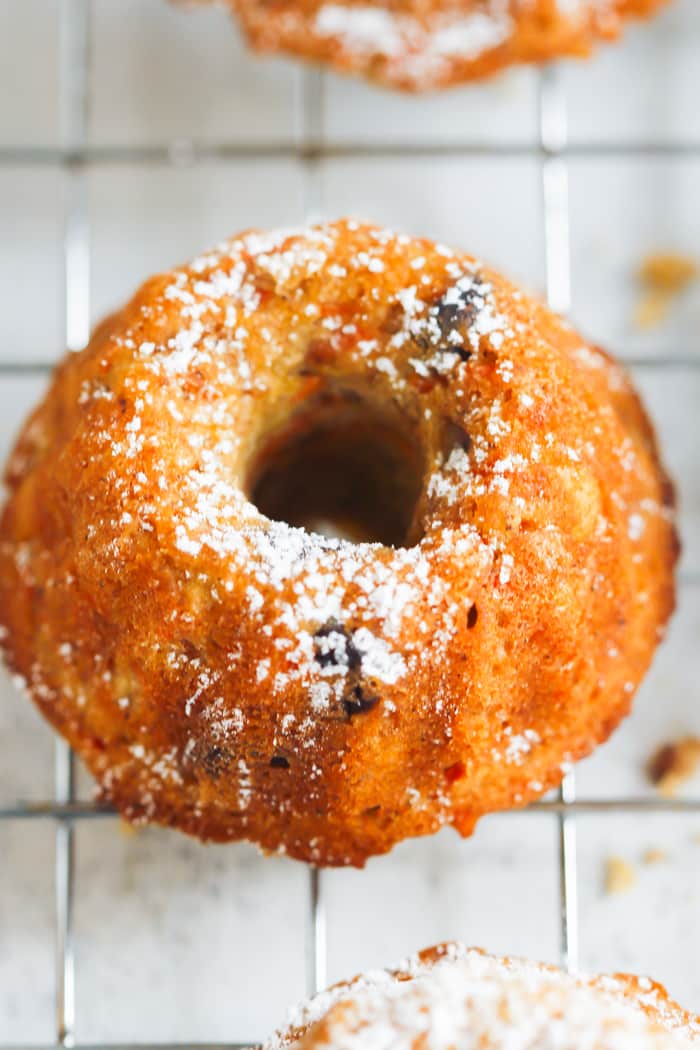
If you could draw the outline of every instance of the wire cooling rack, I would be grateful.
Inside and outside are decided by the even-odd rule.
[[[608,155],[614,158],[655,156],[700,158],[700,143],[647,141],[569,144],[566,99],[557,67],[546,68],[539,75],[539,130],[537,143],[437,143],[429,145],[347,143],[339,145],[324,144],[321,79],[317,70],[305,70],[297,108],[298,121],[296,140],[290,144],[200,144],[178,140],[174,145],[94,146],[87,140],[90,101],[90,0],[60,0],[60,81],[61,145],[54,147],[0,147],[0,166],[62,167],[66,180],[63,221],[64,336],[67,349],[78,350],[88,341],[90,329],[90,226],[87,195],[87,172],[98,164],[194,164],[208,160],[245,160],[294,159],[303,166],[304,213],[311,219],[322,212],[322,161],[346,156],[383,159],[425,155],[494,158],[532,156],[539,160],[547,300],[553,309],[565,315],[571,307],[570,224],[568,161],[573,157]],[[76,892],[74,837],[76,822],[116,817],[114,811],[96,803],[76,801],[73,753],[61,739],[55,743],[53,800],[29,803],[19,801],[0,807],[0,822],[48,820],[55,824],[55,1047],[75,1047],[76,1011],[73,915]],[[559,892],[557,902],[561,965],[575,971],[578,958],[578,882],[576,817],[583,814],[668,813],[700,814],[700,800],[629,798],[578,798],[573,772],[566,776],[557,798],[540,801],[519,813],[523,820],[530,814],[549,813],[558,826]],[[326,985],[326,917],[323,872],[309,869],[305,959],[307,989],[310,994]],[[665,368],[671,363],[693,368],[700,367],[700,358],[684,352],[679,355],[647,355],[633,362],[638,368]],[[0,363],[0,376],[48,371],[51,365],[18,360]],[[685,586],[700,586],[697,572],[682,579]],[[214,1045],[186,1043],[194,1050]],[[135,1050],[136,1044],[118,1044],[124,1050]],[[150,1044],[166,1050],[175,1043]],[[249,1044],[229,1043],[230,1050]]]

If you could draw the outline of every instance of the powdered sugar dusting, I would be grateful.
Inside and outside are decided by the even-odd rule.
[[[290,1013],[289,1026],[266,1044],[265,1050],[300,1045],[294,1033],[310,1029],[303,1044],[307,1048],[332,1046],[336,1050],[413,1050],[417,1044],[428,1050],[560,1050],[680,1050],[699,1044],[700,1028],[660,995],[651,982],[620,979],[572,977],[560,971],[528,961],[498,959],[455,943],[436,950],[437,957],[427,961],[416,955],[402,962],[395,973],[378,970],[322,993]]]
[[[429,23],[410,14],[393,12],[388,9],[366,5],[347,6],[339,3],[327,3],[320,7],[315,17],[313,29],[319,36],[333,38],[348,52],[363,56],[374,55],[400,63],[406,75],[422,80],[438,74],[442,63],[451,58],[471,59],[502,44],[513,29],[507,0],[490,0],[481,10],[465,13],[443,13]]]
[[[425,644],[406,643],[407,625],[424,616],[420,609],[442,607],[441,624],[429,640],[432,652],[446,651],[456,630],[457,603],[439,565],[451,556],[451,530],[439,530],[416,548],[394,549],[322,536],[265,518],[249,503],[235,479],[240,440],[229,401],[216,399],[189,404],[182,391],[196,374],[234,398],[266,392],[270,381],[250,350],[253,339],[259,355],[260,276],[293,301],[304,280],[326,271],[330,279],[347,278],[348,272],[383,273],[385,251],[396,239],[389,231],[371,230],[369,245],[340,268],[334,258],[336,231],[331,227],[248,234],[198,258],[188,270],[174,271],[164,289],[164,301],[180,311],[180,326],[165,342],[136,339],[129,331],[120,338],[124,347],[131,347],[140,371],[133,411],[124,419],[122,436],[108,429],[100,436],[114,457],[147,458],[150,468],[140,463],[136,492],[156,479],[154,504],[123,512],[136,528],[151,529],[153,521],[168,517],[176,551],[195,565],[204,551],[221,559],[223,593],[245,595],[247,616],[264,624],[277,654],[260,657],[253,676],[283,702],[291,687],[303,687],[308,698],[309,718],[303,721],[307,738],[313,738],[321,714],[343,704],[346,711],[372,700],[371,690],[358,701],[357,674],[377,687],[399,683],[425,658]],[[357,325],[327,311],[303,309],[303,318],[317,318],[331,347],[342,346],[376,372],[399,394],[407,389],[408,378],[395,356],[407,346],[428,348],[411,357],[410,368],[418,374],[463,377],[469,357],[486,341],[506,337],[510,326],[495,308],[490,287],[446,249],[441,249],[447,286],[438,304],[411,285],[397,293],[396,302],[404,318],[384,350],[377,339],[360,338]],[[162,402],[175,426],[186,426],[186,446],[177,490],[158,473],[160,434],[145,419]],[[239,721],[209,695],[215,686],[205,677],[182,703],[186,718],[203,709],[217,738],[239,730]],[[471,468],[466,454],[457,449],[431,479],[427,492],[438,502],[455,503]],[[475,578],[488,572],[497,549],[474,533],[460,542],[463,557],[474,566]],[[273,331],[264,329],[262,344],[271,361],[280,353]],[[80,400],[86,404],[106,398],[102,388],[83,387]],[[153,317],[160,311],[157,302],[149,308]]]

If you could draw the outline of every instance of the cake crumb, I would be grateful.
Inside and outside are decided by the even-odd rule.
[[[642,858],[644,865],[653,865],[665,862],[669,860],[669,854],[664,850],[657,847],[649,847],[644,853]]]
[[[634,319],[636,327],[643,330],[649,329],[661,324],[669,312],[670,298],[668,294],[655,291],[647,291],[639,300],[635,309]]]
[[[698,275],[698,264],[695,259],[679,253],[671,252],[659,252],[648,255],[642,262],[639,273],[641,282],[650,289],[672,293],[677,293],[685,289]]]
[[[605,877],[605,890],[607,894],[616,894],[629,891],[636,883],[636,873],[633,867],[629,862],[618,856],[611,856],[606,860]]]
[[[696,260],[683,254],[671,252],[657,252],[646,256],[640,265],[637,276],[641,289],[641,295],[635,310],[635,324],[642,329],[648,329],[661,323],[667,315],[674,299],[682,293],[698,276],[700,269]]]
[[[700,764],[700,738],[690,735],[675,741],[665,744],[654,753],[648,763],[647,770],[650,780],[664,798],[675,798],[684,783],[693,776]]]

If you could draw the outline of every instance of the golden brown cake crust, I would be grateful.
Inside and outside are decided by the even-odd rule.
[[[438,245],[350,221],[301,230],[243,234],[184,267],[149,280],[126,307],[99,326],[86,350],[64,359],[45,398],[26,424],[7,468],[10,495],[0,521],[0,636],[9,662],[49,721],[74,745],[111,801],[129,818],[179,827],[206,840],[244,839],[320,865],[360,864],[404,839],[452,824],[465,835],[486,812],[525,804],[560,782],[563,770],[607,737],[627,711],[673,608],[677,541],[671,516],[672,488],[659,462],[651,427],[623,371],[562,321],[476,260]],[[373,483],[364,525],[387,544],[334,539],[265,517],[246,496],[279,463],[294,483],[286,498],[341,500]],[[283,458],[301,449],[301,468]]]
[[[650,16],[670,0],[443,0],[241,0],[223,0],[237,14],[250,43],[259,51],[286,52],[330,65],[340,72],[363,75],[388,87],[411,91],[437,89],[489,76],[512,64],[550,61],[560,57],[587,56],[597,41],[616,38],[626,20]]]
[[[516,1047],[520,1050],[571,1050],[584,1046],[593,1050],[688,1050],[700,1043],[700,1020],[669,998],[664,988],[648,979],[622,975],[597,977],[571,976],[551,966],[520,959],[498,958],[453,942],[427,949],[405,960],[396,969],[375,971],[336,985],[291,1011],[289,1022],[266,1043],[263,1050],[291,1047],[301,1050],[352,1050],[357,1047],[377,1050],[499,1050]]]

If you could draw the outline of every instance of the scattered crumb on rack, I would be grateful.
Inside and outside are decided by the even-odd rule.
[[[646,849],[642,857],[643,863],[646,865],[653,865],[663,863],[669,861],[669,854],[664,850],[657,847],[651,847]]]
[[[693,776],[700,765],[700,738],[690,735],[680,739],[664,744],[653,754],[647,765],[647,771],[650,779],[662,796],[668,798],[675,797],[684,783]]]
[[[675,299],[695,281],[700,273],[700,268],[697,261],[689,256],[673,252],[658,252],[646,256],[641,263],[637,275],[641,290],[641,294],[635,310],[635,322],[638,328],[647,329],[655,326],[665,319]]]
[[[636,883],[636,873],[634,867],[626,860],[618,856],[609,856],[606,861],[604,885],[607,894],[615,894],[629,891]]]

